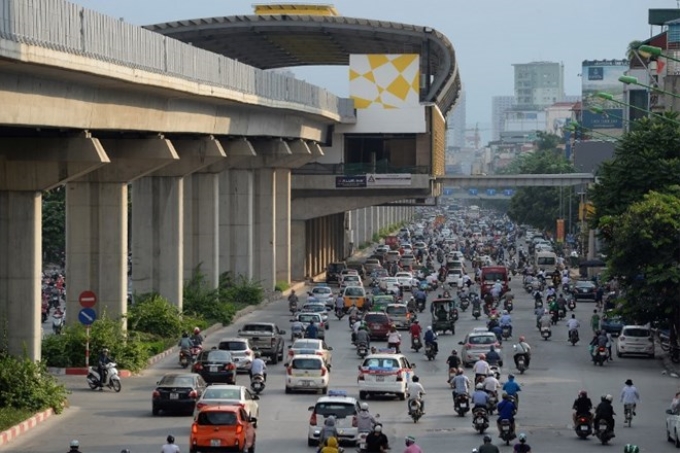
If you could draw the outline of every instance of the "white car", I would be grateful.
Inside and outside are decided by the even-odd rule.
[[[648,326],[627,325],[622,328],[620,335],[617,337],[616,352],[617,357],[621,357],[626,354],[643,355],[654,358],[655,352],[655,346],[653,333]]]
[[[667,415],[666,422],[666,426],[667,440],[675,444],[676,448],[680,448],[680,412],[676,409],[675,413],[671,408],[665,411]]]
[[[342,291],[345,287],[350,286],[363,286],[362,280],[358,274],[348,274],[344,276],[343,276],[340,283],[340,291]]]
[[[194,413],[194,418],[200,410],[207,406],[226,405],[240,405],[245,409],[249,416],[259,418],[259,403],[258,405],[259,396],[252,393],[249,389],[244,386],[238,385],[215,384],[206,388],[196,403]]]
[[[327,308],[325,304],[317,301],[308,301],[301,307],[300,312],[305,313],[316,313],[320,315],[324,324],[326,329],[330,328],[329,327],[328,318],[328,313]]]
[[[248,372],[254,357],[254,353],[249,343],[249,340],[245,338],[240,338],[234,337],[221,339],[218,345],[218,349],[228,351],[231,353],[237,368],[237,372]]]
[[[489,332],[486,327],[474,328],[471,333],[467,335],[465,339],[458,344],[463,345],[460,355],[461,361],[464,366],[472,366],[478,360],[480,355],[488,353],[492,344],[499,355],[502,355],[502,350],[501,345],[493,332]]]
[[[327,307],[334,308],[335,299],[330,287],[326,286],[316,286],[311,289],[310,294],[314,298],[321,303],[324,303]]]
[[[396,278],[400,287],[405,287],[408,291],[414,284],[415,279],[417,281],[410,272],[398,272],[395,274],[395,278]],[[417,282],[416,285],[417,287]]]
[[[410,364],[408,360],[404,355],[391,353],[387,352],[383,353],[378,353],[367,356],[359,367],[358,383],[359,387],[359,396],[361,400],[366,399],[369,395],[388,394],[393,394],[397,396],[402,400],[405,400],[408,388],[408,384],[414,374],[415,365]]]
[[[330,369],[332,364],[332,352],[333,348],[327,345],[323,340],[315,339],[297,339],[288,349],[288,356],[285,362],[285,366],[288,366],[293,358],[298,355],[315,355],[322,358],[325,364],[326,368]]]
[[[327,394],[330,378],[329,370],[324,361],[323,357],[315,354],[296,354],[290,360],[287,366],[285,389],[285,393],[290,393],[296,390],[308,391],[310,390],[319,391],[324,394]]]
[[[462,269],[453,269],[448,272],[446,279],[446,283],[452,286],[463,287],[463,273]]]
[[[312,413],[309,419],[308,436],[308,446],[317,446],[319,442],[319,438],[326,419],[330,416],[334,416],[336,420],[336,428],[338,431],[338,441],[341,443],[347,443],[356,444],[359,438],[358,428],[356,426],[356,421],[357,415],[360,409],[356,399],[348,396],[346,391],[329,390],[328,395],[319,398],[314,406],[310,406],[309,409]]]
[[[380,280],[380,286],[384,289],[386,293],[398,294],[400,285],[398,279],[395,277],[386,277]]]

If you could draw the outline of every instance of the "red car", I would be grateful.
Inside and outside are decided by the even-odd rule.
[[[369,330],[369,335],[371,339],[382,340],[386,340],[390,331],[391,321],[388,315],[383,312],[369,312],[363,318]]]

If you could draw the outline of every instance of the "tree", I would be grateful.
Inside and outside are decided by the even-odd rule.
[[[621,310],[628,318],[640,324],[671,319],[671,345],[678,345],[678,326],[680,326],[680,308],[677,291],[680,281],[680,186],[669,187],[666,193],[651,191],[645,195],[642,200],[631,204],[622,214],[615,216],[602,216],[600,222],[606,232],[606,238],[609,244],[609,253],[607,260],[609,274],[620,278],[622,288],[623,302]]]
[[[643,41],[638,40],[634,40],[629,43],[629,44],[626,51],[626,57],[630,62],[636,59],[641,63],[645,63],[640,60],[640,59],[639,55],[637,51],[642,44],[644,44]]]
[[[678,113],[666,113],[662,116],[654,116],[637,120],[631,125],[632,130],[623,136],[616,147],[613,159],[602,164],[598,172],[598,183],[591,189],[589,197],[595,208],[591,226],[596,229],[601,228],[600,219],[606,216],[616,216],[625,212],[630,205],[641,200],[645,194],[652,190],[664,192],[666,188],[678,183],[678,175],[680,175],[680,127],[672,121],[677,121]]]

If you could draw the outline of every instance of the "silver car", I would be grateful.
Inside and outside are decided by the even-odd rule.
[[[249,372],[251,364],[254,358],[254,353],[249,343],[248,339],[235,337],[233,338],[223,338],[218,344],[218,349],[231,352],[231,354],[237,367],[237,371],[242,373]]]
[[[326,305],[322,303],[316,301],[312,302],[311,301],[306,303],[302,306],[300,311],[303,313],[316,313],[320,315],[324,324],[326,329],[330,328],[329,327],[328,320],[328,313]]]
[[[335,298],[330,287],[326,286],[314,286],[308,294],[319,302],[325,304],[329,308],[333,310],[335,302]]]

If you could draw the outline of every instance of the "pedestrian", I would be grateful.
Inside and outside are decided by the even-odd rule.
[[[592,329],[594,333],[598,332],[600,328],[600,317],[597,309],[594,309],[590,324]]]

